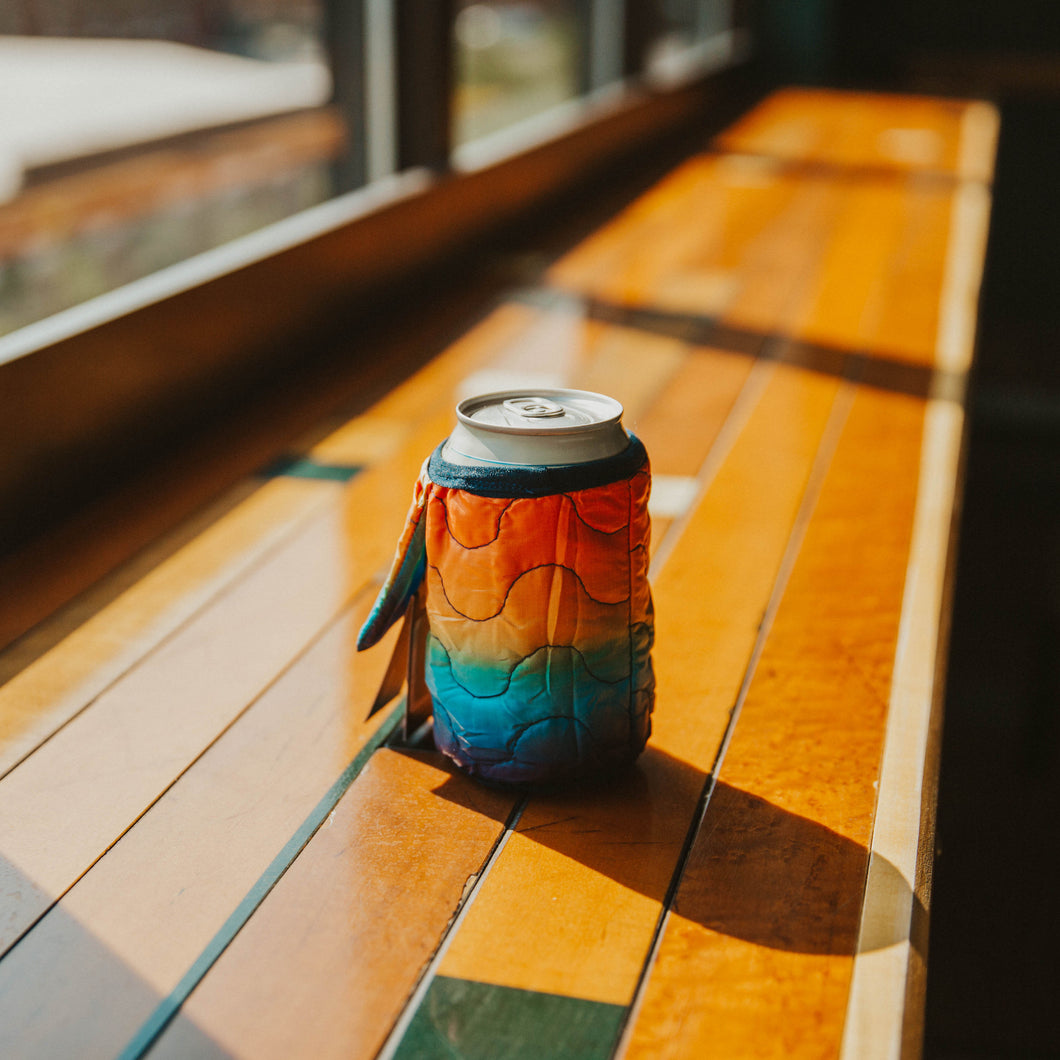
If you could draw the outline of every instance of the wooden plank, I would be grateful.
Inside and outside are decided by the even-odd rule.
[[[835,166],[889,169],[898,172],[935,172],[975,178],[981,171],[962,156],[962,134],[970,110],[968,102],[925,96],[875,94],[818,89],[791,88],[777,91],[719,136],[715,142],[722,150],[758,154],[796,161],[820,162]],[[988,119],[974,103],[971,121],[978,124]]]
[[[267,483],[233,507],[230,496],[177,532],[177,537],[195,536],[161,563],[157,558],[171,549],[170,541],[163,541],[131,565],[81,597],[64,612],[0,656],[0,675],[9,678],[0,689],[0,776],[9,770],[85,707],[132,666],[193,617],[219,593],[268,555],[295,527],[325,506],[335,488],[321,483],[281,480]],[[37,643],[51,640],[58,625],[70,630],[57,646],[37,657]],[[113,598],[122,583],[129,586]]]
[[[771,335],[793,335],[803,343],[839,357],[869,351],[883,360],[929,365],[933,356],[933,327],[929,321],[938,310],[931,293],[941,282],[953,189],[932,186],[911,194],[904,184],[887,180],[837,180],[804,176],[793,191],[783,191],[792,178],[767,170],[760,180],[771,194],[766,226],[748,231],[739,264],[724,271],[728,279],[724,299],[676,297],[690,271],[716,268],[712,260],[641,255],[639,246],[654,237],[644,215],[630,212],[601,233],[601,243],[590,240],[552,270],[552,281],[612,304],[643,308],[679,329],[686,320],[708,336],[714,316],[721,330],[732,329],[751,346]],[[805,242],[820,227],[838,223],[841,228],[851,231],[851,238],[833,248],[832,255],[848,254],[848,265],[835,261],[835,275],[846,276],[846,283],[876,286],[877,292],[868,304],[849,296],[845,284],[823,278],[833,273],[813,271],[809,281],[822,284],[818,297],[832,303],[817,314],[812,325],[793,328],[781,313],[796,278],[807,274]],[[887,286],[901,283],[910,307],[898,320],[881,317],[882,306],[891,302]],[[672,188],[665,184],[655,191],[660,211],[670,208],[669,195],[681,199],[679,182]],[[621,261],[635,253],[638,259],[638,284],[625,282]],[[774,299],[765,302],[759,292],[767,276],[772,278]],[[717,170],[722,162],[710,159],[699,164]],[[694,203],[687,194],[683,205],[690,214]],[[764,212],[753,211],[759,223]]]
[[[946,646],[940,637],[949,604],[954,510],[957,504],[964,421],[960,391],[947,400],[937,396],[927,405],[917,501],[900,641],[891,693],[868,875],[843,1042],[844,1057],[896,1057],[919,1051],[926,980],[926,955],[923,950],[934,854],[933,828],[941,702],[939,659]],[[990,198],[985,189],[968,184],[955,194],[936,334],[937,362],[941,370],[961,374],[970,369],[974,347],[975,311],[985,252]],[[973,161],[984,147],[973,128],[967,156]],[[979,160],[986,166],[992,161],[992,141],[987,142],[988,157]]]
[[[744,320],[750,326],[772,320],[793,278],[761,248],[797,255],[799,243],[777,237],[778,230],[812,231],[819,203],[811,188],[768,163],[732,161],[710,157],[693,158],[552,267],[547,275],[550,284],[616,304],[650,305],[659,309],[694,312],[703,315],[726,315],[746,284],[767,268],[785,281],[773,302],[764,306],[760,290],[753,297],[759,314]]]
[[[0,936],[6,949],[111,846],[196,758],[288,664],[344,604],[347,592],[342,520],[328,512],[299,535],[284,544],[263,564],[112,686],[0,782],[0,849],[10,864],[4,872]],[[376,547],[376,563],[386,554],[381,544]]]
[[[903,1012],[909,988],[915,1023],[917,986],[906,980],[927,897],[919,855],[922,787],[905,773],[886,780],[887,769],[920,770],[924,766],[945,551],[957,464],[952,404],[928,406],[923,468],[918,455],[925,407],[915,399],[863,389],[858,395],[806,541],[760,663],[666,929],[624,1056],[699,1056],[709,1047],[727,1055],[837,1055],[856,1056],[895,1056],[917,1036]],[[969,307],[973,304],[986,229],[980,189],[966,186],[940,197],[938,188],[909,195],[904,236],[880,280],[877,312],[865,321],[870,354],[882,340],[931,364],[944,344],[952,353],[938,358],[939,367],[960,377],[970,364]],[[911,651],[900,655],[892,678],[901,608],[918,613],[919,630],[900,634]],[[889,328],[911,303],[913,310],[901,321],[898,344]],[[934,498],[926,515],[916,484]],[[918,678],[904,675],[902,658],[911,659]],[[876,785],[893,793],[877,805]],[[905,560],[911,551],[911,580],[906,589]],[[896,711],[894,696],[917,706]],[[952,280],[955,261],[963,272]]]
[[[591,1026],[592,1050],[613,1040],[633,996],[689,823],[717,756],[759,627],[815,454],[825,463],[852,392],[831,376],[693,347],[688,338],[601,323],[571,301],[551,307],[506,304],[405,386],[311,450],[317,462],[372,462],[376,469],[331,498],[260,565],[117,682],[0,784],[7,884],[20,888],[12,939],[66,890],[66,897],[0,965],[10,987],[12,1029],[54,983],[53,1045],[81,1041],[61,1013],[81,1006],[111,1052],[134,1032],[133,1054],[202,980],[159,1047],[173,1055],[292,1055],[305,1041],[304,1011],[322,1012],[312,1053],[340,1055],[374,1055],[464,896],[476,897],[438,960],[398,1056],[447,1044],[482,1045],[483,1022],[546,1018],[551,1028]],[[231,945],[216,943],[219,923],[326,777],[327,726],[343,726],[334,709],[346,677],[337,663],[316,674],[303,657],[245,715],[242,710],[272,678],[255,654],[264,604],[310,573],[269,619],[293,607],[283,647],[263,650],[277,676],[387,559],[419,463],[450,428],[454,399],[487,380],[549,380],[616,392],[664,476],[699,477],[706,492],[657,553],[659,705],[653,742],[625,788],[534,799],[476,892],[476,881],[512,801],[439,770],[436,756],[379,754],[380,775],[362,777]],[[859,928],[851,881],[863,880],[868,850],[895,615],[895,561],[910,528],[921,401],[877,387],[860,391],[746,702],[631,1036],[630,1051],[677,1047],[681,1005],[695,1009],[688,1056],[728,1042],[736,1054],[765,1035],[796,1050],[816,1041],[806,1014],[818,1003],[825,1052],[837,1043],[855,947],[863,951],[865,1011],[872,1017],[876,958],[887,950],[886,989],[894,991],[895,945],[910,959],[908,934],[885,943],[874,915]],[[763,160],[715,159],[685,167],[681,195],[659,189],[650,210],[627,214],[594,249],[554,269],[554,280],[620,301],[720,315],[764,340],[784,333],[799,342],[930,365],[931,334],[954,355],[942,363],[959,379],[970,358],[969,319],[939,313],[922,291],[943,284],[966,310],[975,293],[952,262],[981,256],[982,188],[801,177]],[[924,867],[882,829],[868,877],[893,933],[918,899],[904,882]],[[300,763],[271,791],[253,733],[272,709],[274,752]],[[646,254],[623,276],[619,257],[684,218],[676,253]],[[686,207],[697,194],[700,204],[732,200],[732,229],[709,213],[698,233]],[[947,404],[936,465],[953,476],[953,410]],[[871,513],[864,553],[843,554],[865,504]],[[753,983],[779,982],[777,1011],[763,1017]],[[876,1032],[852,1004],[853,1056]],[[820,863],[776,857],[770,843],[818,850]],[[325,729],[324,745],[298,727],[298,704]],[[216,806],[245,805],[251,826],[217,819]],[[807,882],[794,918],[782,915],[792,879]],[[235,681],[212,655],[229,644],[237,654]],[[726,190],[719,200],[702,192],[703,163]],[[144,938],[173,905],[183,910],[153,942]],[[839,734],[844,751],[821,767],[819,749]],[[318,677],[330,714],[302,698]],[[188,865],[166,841],[188,832]],[[352,630],[335,626],[326,642],[337,651]],[[95,860],[144,809],[146,814],[102,860]],[[956,220],[963,209],[976,219],[970,237]],[[413,850],[410,878],[393,850]],[[940,584],[929,576],[924,619]],[[135,716],[135,698],[154,712],[149,722]],[[892,332],[893,308],[911,306]],[[937,261],[950,249],[944,285]],[[53,848],[31,839],[43,827]],[[821,928],[838,901],[842,915]]]
[[[300,899],[278,888],[272,906],[265,906],[243,934],[258,941],[244,944],[242,935],[194,995],[160,1047],[180,1056],[192,1036],[205,1030],[237,1055],[273,1055],[271,1041],[281,1050],[289,1048],[289,1040],[270,1026],[268,1035],[258,1035],[250,1029],[260,1018],[264,990],[272,999],[265,1004],[270,1011],[278,1004],[291,1026],[294,1010],[288,1006],[305,1002],[301,996],[290,997],[290,961],[303,968],[304,989],[316,998],[315,1005],[341,1009],[346,1015],[328,1024],[335,1038],[330,1047],[314,1046],[323,1055],[370,1055],[379,1044],[375,1037],[364,1041],[366,1012],[378,1021],[380,1003],[392,1019],[396,1013],[394,996],[380,999],[376,976],[381,983],[389,983],[388,962],[379,954],[363,965],[350,959],[350,934],[363,928],[349,925],[350,897],[337,904],[336,916],[343,920],[305,940],[295,926],[312,894],[327,894],[334,887],[316,876],[307,880]],[[434,924],[432,936],[415,917],[409,927],[422,939],[437,938],[444,923]],[[390,914],[389,936],[392,941],[399,922],[403,934],[409,913]],[[406,992],[410,987],[416,966],[401,973]],[[319,854],[320,862],[335,874],[333,855]],[[292,925],[288,931],[276,928],[271,917],[281,918]],[[360,847],[350,847],[345,858],[361,859]],[[373,1034],[385,1033],[390,1025],[380,1019]],[[777,422],[769,408],[763,412],[763,422]],[[349,1002],[368,991],[367,1005]],[[342,958],[327,956],[321,948],[336,949]],[[739,475],[733,472],[731,488],[739,489]],[[390,847],[404,845],[400,838],[391,837]],[[773,466],[771,473],[783,478],[783,468]],[[750,615],[746,625],[753,631],[756,615]],[[379,919],[381,915],[371,906],[367,913]],[[407,777],[401,781],[402,792],[410,787]],[[238,1046],[249,1034],[252,1045]],[[305,854],[317,858],[313,844]],[[828,384],[813,380],[810,384],[823,388]],[[373,865],[375,875],[384,871],[380,865]],[[768,463],[757,459],[756,464],[768,469]],[[353,1019],[355,1023],[349,1033],[344,1029]],[[339,871],[338,876],[349,879],[350,873]],[[429,949],[419,951],[422,963]],[[727,517],[721,513],[715,516],[724,523]],[[446,919],[453,912],[451,907],[445,910]],[[438,865],[448,872],[444,859]],[[263,979],[262,966],[269,968]],[[391,992],[401,993],[391,984]],[[424,811],[417,810],[417,821]]]
[[[858,392],[739,718],[663,936],[625,1055],[670,1057],[707,1055],[824,1056],[837,1054],[843,1023],[871,834],[875,793],[916,491],[922,403],[915,398],[865,389]]]
[[[388,650],[367,655],[354,652],[356,632],[375,598],[372,588],[257,700],[63,899],[47,913],[0,964],[0,1051],[6,1056],[117,1055],[219,935],[239,927],[230,920],[283,868],[283,850],[309,819],[327,817],[329,790],[377,733],[386,715],[364,720],[387,661]]]
[[[652,463],[654,498],[660,476],[693,477],[698,475],[716,439],[747,382],[754,363],[753,358],[728,354],[705,348],[696,348],[650,406],[631,425],[646,446]],[[653,515],[653,537],[657,535]]]
[[[299,483],[271,483],[155,570],[150,555],[141,560],[151,572],[100,612],[93,613],[97,600],[114,590],[106,583],[54,621],[70,624],[87,613],[92,616],[52,651],[23,669],[20,661],[35,651],[35,638],[30,638],[5,655],[1,665],[16,676],[0,693],[0,734],[5,740],[0,764],[10,768],[88,703],[138,659],[188,619],[202,605],[249,566],[289,528],[326,501],[302,501],[303,493],[314,497],[317,491]],[[642,360],[638,383],[631,363],[621,373],[608,368],[606,378],[594,379],[589,363],[618,363],[622,357],[642,356],[650,346],[642,340],[634,347],[600,325],[552,315],[531,326],[526,311],[511,306],[477,329],[471,347],[510,342],[506,358],[509,374],[526,365],[539,372],[543,363],[562,381],[570,380],[581,364],[580,385],[612,387],[628,378],[621,398],[634,413],[651,389],[644,386],[649,366]],[[377,407],[311,450],[317,460],[359,462],[384,459],[423,412],[424,394],[434,398],[434,391],[426,385],[418,391],[403,386]],[[664,378],[681,357],[682,344],[660,337],[651,365]],[[435,369],[424,381],[444,387]],[[611,349],[591,352],[601,341]],[[38,638],[51,637],[51,629],[43,629]],[[517,343],[513,337],[523,330],[527,334]],[[450,364],[447,377],[454,379],[454,365]]]
[[[393,547],[392,527],[400,526],[420,461],[449,427],[450,410],[430,416],[412,416],[402,438],[405,447],[382,470],[370,474],[290,541],[198,622],[191,624],[78,717],[0,784],[0,799],[4,806],[4,938],[7,945],[25,931],[123,832],[327,620],[344,599],[385,563]],[[447,363],[454,379],[492,352],[490,344],[467,343]],[[379,514],[379,523],[360,517],[365,508]],[[439,399],[432,387],[421,391],[429,403]],[[509,322],[518,329],[525,320]]]
[[[592,338],[591,345],[598,361],[605,358],[612,366],[611,383],[631,389],[627,400],[632,402],[636,411],[638,394],[633,391],[634,378],[643,380],[645,368],[651,369],[653,363],[661,364],[665,375],[671,374],[674,366],[685,354],[678,355],[677,347],[683,348],[683,344],[660,341],[645,343],[640,336],[634,336],[638,341],[635,348],[631,348],[626,335],[623,343],[620,329],[606,328],[598,324],[590,324],[586,330]],[[746,370],[746,365],[743,373],[732,372],[729,381],[730,402],[734,397]],[[723,415],[727,408],[724,400],[716,397],[715,402],[718,414]],[[702,379],[701,368],[692,361],[687,361],[694,365],[692,379]],[[346,437],[353,439],[364,436],[361,431],[351,429]],[[524,351],[535,362],[533,345]],[[578,357],[585,363],[588,355],[581,350]],[[652,356],[651,349],[653,345],[659,347],[658,353]],[[629,366],[625,372],[620,369],[623,361]],[[328,454],[334,457],[336,450],[331,449]],[[513,362],[518,364],[519,356]],[[647,392],[651,395],[652,387]]]
[[[655,583],[657,703],[650,749],[628,786],[592,793],[534,799],[439,967],[440,975],[618,1004],[629,1004],[693,810],[718,750],[830,410],[837,383],[779,368]]]
[[[487,859],[514,799],[449,773],[435,753],[379,751],[320,832],[192,996],[151,1052],[152,1057],[220,1056],[261,1058],[299,1055],[353,1059],[375,1055],[472,879]],[[208,1051],[198,1044],[205,1034],[213,1043]]]
[[[793,421],[790,417],[786,420],[784,414],[780,414],[778,409],[771,405],[763,415],[763,422],[769,423],[773,429],[777,429],[778,424],[786,423],[790,426],[794,426],[797,432],[803,422],[803,417],[807,416],[809,407],[815,403],[806,404],[809,399],[804,398],[801,402],[795,401],[794,407],[798,409]],[[823,379],[809,378],[795,384],[796,389],[800,387],[808,393],[817,392],[817,407],[824,410],[826,417],[831,395],[834,391],[835,383]],[[763,454],[759,451],[754,462],[760,474],[777,475],[777,483],[783,478],[784,468],[790,466],[784,461],[762,459]],[[783,487],[772,490],[763,490],[762,498],[779,497],[790,498],[791,489],[795,489],[796,495],[800,485],[797,475],[793,480],[794,486],[790,483],[787,488]],[[734,683],[738,686],[744,660],[737,651],[732,656],[732,663],[735,669]],[[722,510],[714,512],[714,517],[721,526],[729,526],[729,506],[723,505]],[[761,611],[757,611],[749,616],[745,624],[745,633],[748,629],[752,638]],[[730,479],[730,489],[735,491],[740,495],[744,495],[745,485],[737,474]],[[646,361],[642,356],[631,358],[630,365],[632,370],[640,372]],[[611,381],[613,385],[612,391],[614,392],[614,384],[621,384],[621,379],[625,373],[619,375],[613,375]],[[796,378],[796,373],[792,373],[788,370],[779,370],[781,375]],[[611,348],[606,351],[614,364],[615,349]],[[674,379],[671,387],[677,386],[682,374],[678,374]],[[758,571],[758,564],[753,558],[748,565]],[[731,595],[732,599],[738,598],[742,595],[735,589]],[[788,413],[793,412],[793,406],[783,402]],[[815,446],[815,442],[809,442],[811,459]],[[796,450],[802,460],[807,458],[796,445]],[[236,988],[230,984],[226,993],[231,995]],[[783,548],[784,531],[780,530],[781,540],[780,548]],[[641,956],[647,940],[641,939]],[[536,357],[530,362],[535,365],[540,365],[540,361]],[[653,924],[655,914],[653,914],[649,926],[649,935]],[[718,408],[727,410],[728,406],[723,404]],[[681,840],[683,834],[677,836],[677,845]],[[717,744],[717,739],[711,749],[711,755]],[[632,993],[632,981],[629,986],[628,993]],[[244,976],[249,975],[249,968],[243,972]],[[775,369],[767,368],[766,372],[772,373]],[[326,989],[326,984],[321,984],[319,989]],[[694,629],[696,624],[692,623],[688,629]],[[753,612],[755,605],[750,605]],[[727,702],[722,712],[728,707]],[[650,358],[646,363],[651,364]],[[773,291],[769,287],[771,296]],[[764,577],[769,578],[769,573]],[[635,967],[639,969],[639,963]],[[746,601],[743,606],[747,606]]]
[[[438,970],[442,976],[477,980],[528,991],[550,992],[627,1005],[632,994],[703,778],[713,762],[773,580],[834,393],[834,385],[782,373],[760,399],[733,455],[724,463],[705,500],[678,542],[701,553],[703,539],[716,542],[717,553],[683,569],[671,558],[656,581],[658,702],[651,752],[645,757],[637,796],[616,806],[613,791],[589,803],[535,802]],[[624,841],[657,844],[637,864],[646,878],[632,890],[592,867]],[[678,719],[695,716],[696,724],[681,729],[673,741],[677,747],[691,740],[698,753],[692,775],[667,769],[666,736],[667,702]],[[668,826],[645,840],[656,813],[643,820],[635,808],[666,804]],[[621,908],[626,929],[620,946],[598,922],[615,908]],[[712,659],[712,697],[703,704],[702,657]],[[792,421],[792,409],[803,407],[815,385],[820,386],[812,414],[806,406]],[[783,443],[769,431],[790,431],[806,445]],[[775,459],[773,449],[798,454],[796,465]],[[751,288],[768,302],[776,297],[771,284]],[[715,556],[726,556],[725,568],[702,569]],[[676,606],[665,607],[665,586],[671,585]],[[674,637],[675,658],[667,660],[667,633]],[[791,239],[784,225],[773,236],[780,243]],[[535,895],[534,901],[513,903],[515,893]],[[496,947],[496,938],[517,939],[511,946]],[[721,642],[699,651],[703,637]],[[742,304],[757,311],[746,292]],[[762,510],[767,497],[778,507]],[[762,477],[783,471],[766,485]],[[554,881],[552,896],[540,892]],[[672,583],[666,579],[674,568],[679,572]],[[522,828],[535,833],[523,841]],[[696,603],[710,610],[698,614]],[[599,939],[609,939],[602,953]]]
[[[521,363],[539,364],[539,346],[543,337],[548,337],[547,350],[553,358],[559,356],[570,365],[574,383],[580,383],[586,372],[594,371],[594,365],[604,358],[611,366],[611,381],[620,393],[625,389],[634,412],[644,399],[633,386],[635,378],[642,381],[658,370],[665,379],[685,356],[684,345],[669,340],[646,344],[639,341],[636,350],[630,349],[628,341],[624,342],[619,329],[609,328],[597,323],[575,321],[577,338],[571,338],[566,347],[557,349],[555,342],[554,320],[545,317],[532,320],[531,333],[539,323],[545,328],[536,335],[519,334],[497,359],[497,363],[505,366],[502,371],[518,371]],[[372,439],[355,425],[351,425],[313,452],[318,456],[325,451],[331,459],[337,455],[348,458],[351,454],[349,449],[340,447],[359,445]],[[318,989],[326,989],[328,984],[318,984]],[[651,395],[653,388],[649,387],[646,392]]]

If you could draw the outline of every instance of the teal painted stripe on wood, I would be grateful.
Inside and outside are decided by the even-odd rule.
[[[308,457],[291,455],[282,457],[264,469],[260,475],[268,478],[284,476],[328,481],[347,482],[363,469],[361,465],[323,463]]]
[[[406,703],[402,700],[345,769],[273,860],[169,995],[164,998],[119,1056],[119,1060],[137,1060],[149,1050],[205,975],[268,895],[324,822],[363,769],[371,756],[394,733],[403,717]]]
[[[628,1010],[623,1006],[440,976],[433,980],[394,1054],[394,1060],[591,1060],[608,1060],[613,1054]]]

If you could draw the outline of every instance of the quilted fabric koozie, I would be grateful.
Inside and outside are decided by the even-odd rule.
[[[493,782],[539,785],[566,781],[616,769],[635,759],[648,739],[654,691],[652,666],[653,614],[648,575],[650,469],[644,446],[620,426],[621,406],[607,397],[577,391],[491,394],[460,403],[457,428],[424,464],[391,570],[358,640],[358,649],[371,647],[402,614],[415,591],[425,581],[427,623],[426,682],[433,700],[435,745],[468,773]]]

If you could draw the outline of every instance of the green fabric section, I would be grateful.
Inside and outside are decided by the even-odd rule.
[[[614,1051],[627,1009],[623,1006],[438,976],[432,982],[397,1049],[394,1060],[595,1060],[608,1060]]]
[[[261,472],[264,477],[286,476],[330,481],[347,482],[363,469],[358,465],[323,464],[307,457],[289,456],[279,459]]]

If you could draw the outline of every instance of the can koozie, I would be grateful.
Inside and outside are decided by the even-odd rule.
[[[427,624],[426,681],[433,700],[435,745],[468,773],[495,782],[548,785],[613,770],[635,759],[648,739],[654,690],[652,666],[653,614],[648,575],[650,469],[643,444],[631,435],[622,452],[582,463],[548,466],[455,463],[440,445],[422,470],[391,571],[358,640],[359,650],[373,645],[402,613],[417,587],[425,580]]]

